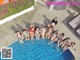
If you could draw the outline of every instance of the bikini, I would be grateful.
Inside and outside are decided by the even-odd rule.
[[[28,36],[29,36],[29,34],[27,32],[23,35]]]
[[[30,30],[30,35],[33,35],[35,31],[35,29],[34,31],[31,27]]]

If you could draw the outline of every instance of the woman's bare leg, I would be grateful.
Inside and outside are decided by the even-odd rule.
[[[22,39],[21,38],[19,42],[22,44],[24,43]]]
[[[48,38],[48,33],[46,33],[46,38]]]
[[[50,39],[50,35],[51,36],[49,32],[48,37],[48,39]]]
[[[40,37],[40,35],[38,35],[38,40]]]

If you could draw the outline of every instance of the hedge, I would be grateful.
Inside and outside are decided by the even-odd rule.
[[[20,12],[32,6],[33,4],[34,6],[34,0],[17,0],[10,3],[7,3],[0,6],[0,20],[4,19],[5,18]]]

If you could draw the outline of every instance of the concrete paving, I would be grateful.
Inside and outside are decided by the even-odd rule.
[[[51,11],[49,9],[45,4],[43,1],[39,0],[38,0],[36,4],[35,5],[35,10],[25,14],[17,18],[12,21],[6,23],[0,26],[0,48],[3,47],[9,46],[11,44],[16,41],[17,41],[17,39],[14,35],[16,30],[20,29],[21,30],[26,27],[29,28],[29,25],[32,23],[37,24],[35,25],[40,26],[42,24],[47,24],[49,22],[56,16],[58,17],[58,23],[55,27],[56,30],[57,28],[60,32],[64,32],[66,36],[64,37],[68,37],[67,36],[71,38],[71,42],[72,41],[76,42],[76,45],[73,47],[77,50],[75,52],[74,49],[70,48],[71,51],[74,55],[76,59],[76,60],[80,60],[80,46],[79,48],[80,44],[80,40],[72,33],[70,31],[63,23],[62,21],[66,19],[66,18],[70,18],[71,17],[71,18],[77,15],[78,13],[72,9],[71,8],[67,8],[66,6],[67,10],[65,9],[58,10],[54,9]],[[68,9],[71,13],[75,13],[74,16],[69,15],[71,14],[67,11]]]

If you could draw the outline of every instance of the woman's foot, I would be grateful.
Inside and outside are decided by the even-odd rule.
[[[22,41],[18,41],[22,44],[24,44],[24,42]]]

